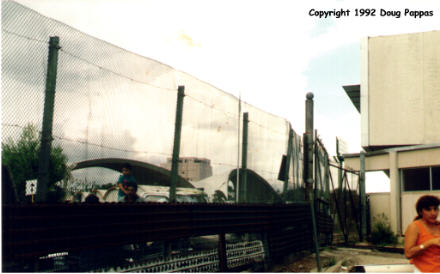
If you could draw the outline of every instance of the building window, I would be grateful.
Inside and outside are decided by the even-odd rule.
[[[440,190],[440,166],[436,166],[438,167],[433,167],[431,168],[432,172],[432,185],[434,190]]]
[[[402,169],[401,172],[402,179],[403,191],[421,191],[440,190],[440,167],[426,167],[424,168],[420,168]]]

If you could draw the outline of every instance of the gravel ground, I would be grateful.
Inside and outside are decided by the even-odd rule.
[[[345,248],[327,248],[320,252],[320,257],[322,272],[348,272],[354,265],[381,265],[404,264],[409,264],[409,261],[405,258],[403,254],[387,252],[383,252],[367,249]],[[316,258],[315,254],[309,254],[298,259],[293,257],[287,260],[287,262],[282,265],[276,265],[272,267],[269,272],[317,272]]]

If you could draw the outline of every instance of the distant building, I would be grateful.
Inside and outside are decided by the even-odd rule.
[[[365,153],[365,171],[383,171],[390,177],[390,190],[388,202],[381,196],[376,197],[378,202],[373,202],[369,205],[379,207],[390,217],[391,229],[401,236],[408,225],[416,215],[415,203],[420,196],[428,193],[436,195],[440,192],[440,54],[440,31],[427,32],[365,38],[361,44],[361,85],[343,86],[345,91],[361,115],[361,143]],[[344,154],[346,168],[360,170],[360,154]]]
[[[189,181],[198,181],[208,177],[212,176],[212,168],[210,164],[210,160],[205,158],[188,157],[179,158],[179,164],[178,171],[178,175]],[[168,158],[166,163],[160,165],[166,169],[171,170],[171,158]]]

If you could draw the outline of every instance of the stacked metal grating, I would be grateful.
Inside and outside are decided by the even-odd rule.
[[[207,250],[181,255],[172,255],[169,259],[164,258],[156,259],[143,262],[130,264],[123,267],[96,269],[92,272],[179,272],[219,272],[219,267],[218,250]],[[257,262],[264,262],[264,251],[262,241],[253,241],[251,242],[241,242],[233,244],[227,244],[228,269],[233,269],[242,266],[249,266]]]

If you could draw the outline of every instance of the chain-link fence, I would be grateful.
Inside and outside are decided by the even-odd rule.
[[[249,180],[250,187],[268,182],[275,194],[281,196],[283,191],[302,192],[302,144],[300,136],[295,133],[290,140],[292,147],[289,164],[289,179],[282,181],[278,177],[283,156],[288,154],[290,124],[287,120],[270,114],[239,100],[238,98],[192,76],[154,60],[133,53],[90,36],[11,1],[2,1],[2,142],[19,140],[23,130],[30,125],[41,131],[44,105],[49,36],[58,36],[60,40],[53,125],[53,146],[60,146],[70,164],[94,159],[111,158],[133,159],[167,169],[171,167],[178,86],[185,86],[180,147],[179,175],[198,187],[203,187],[211,198],[220,190],[224,197],[236,200],[236,182],[241,180],[236,171],[241,167],[242,147],[243,113],[249,113],[247,161],[247,168],[259,175],[264,180]],[[118,175],[116,171],[97,167],[74,170],[64,188],[76,190],[73,186],[80,185],[90,186],[114,183]],[[303,195],[285,195],[291,200],[305,199]],[[263,197],[256,202],[273,201]]]
[[[212,202],[276,203],[300,201],[306,199],[303,172],[303,144],[301,136],[294,132],[288,121],[257,108],[199,79],[154,60],[135,54],[83,33],[55,20],[43,16],[13,1],[2,1],[2,144],[26,143],[23,133],[30,128],[41,134],[44,117],[48,63],[48,44],[50,37],[59,36],[59,42],[52,135],[52,147],[58,149],[65,155],[68,165],[75,168],[61,187],[74,195],[78,190],[93,193],[104,201],[106,197],[117,197],[115,186],[103,192],[93,189],[103,185],[115,185],[120,170],[103,167],[102,162],[113,163],[132,161],[145,164],[151,172],[162,172],[158,178],[165,175],[171,170],[176,134],[175,130],[176,116],[180,116],[176,104],[178,100],[178,87],[183,86],[184,92],[178,174],[193,188],[202,188]],[[332,232],[329,205],[329,159],[324,147],[317,140],[315,144],[314,195],[319,201],[315,206],[322,243],[327,243]],[[282,244],[284,236],[292,237],[292,230],[311,234],[311,229],[302,229],[302,221],[298,221],[277,234]],[[146,189],[147,180],[138,176],[139,190]],[[310,217],[309,211],[299,210],[294,217]],[[283,215],[272,219],[279,221],[291,221],[293,217]],[[300,237],[306,248],[310,248],[311,237]],[[27,180],[36,178],[35,172],[21,177]],[[298,241],[294,240],[288,248],[299,248]],[[11,170],[12,180],[17,180],[17,176]],[[94,160],[102,165],[93,165]],[[169,194],[162,190],[164,197]]]

